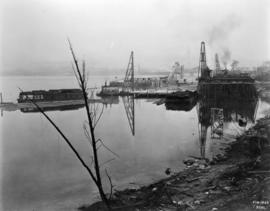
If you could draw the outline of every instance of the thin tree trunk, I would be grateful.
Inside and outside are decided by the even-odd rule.
[[[94,166],[96,174],[96,180],[98,189],[102,200],[106,205],[109,211],[111,208],[108,200],[102,186],[102,182],[100,174],[100,168],[98,159],[98,155],[97,151],[96,142],[94,131],[94,128],[88,103],[88,98],[86,90],[86,86],[85,69],[83,69],[83,77],[82,75],[78,65],[78,63],[72,48],[70,41],[68,39],[70,47],[70,48],[73,58],[76,68],[79,77],[79,81],[81,89],[83,93],[83,96],[87,114],[89,127],[91,135],[92,144],[92,148],[94,157]],[[83,63],[83,68],[85,67]]]

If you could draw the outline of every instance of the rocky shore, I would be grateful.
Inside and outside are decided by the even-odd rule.
[[[186,165],[186,169],[178,173],[175,173],[167,178],[150,185],[136,189],[128,189],[121,191],[115,191],[110,200],[113,210],[133,211],[146,210],[162,210],[166,211],[173,210],[177,211],[184,210],[214,211],[219,210],[223,211],[228,210],[240,211],[241,210],[249,211],[254,210],[270,210],[270,127],[270,117],[268,116],[257,121],[256,125],[251,128],[229,145],[223,156],[218,156],[212,160],[197,158],[188,159],[183,161]],[[102,202],[98,202],[89,206],[83,206],[78,209],[85,211],[106,210]]]

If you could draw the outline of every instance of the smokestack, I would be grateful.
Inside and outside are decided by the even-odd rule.
[[[215,67],[216,73],[219,73],[221,69],[220,66],[219,58],[217,52],[215,55]]]
[[[181,72],[180,70],[181,78],[182,80],[184,76],[184,65],[181,65],[180,68]]]

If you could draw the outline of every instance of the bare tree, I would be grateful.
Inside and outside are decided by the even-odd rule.
[[[35,101],[27,97],[27,100],[34,104],[36,107],[54,127],[62,137],[74,153],[80,162],[87,171],[97,187],[101,198],[107,209],[111,210],[110,202],[105,193],[103,188],[101,176],[100,171],[100,167],[106,163],[112,160],[112,159],[100,165],[98,157],[98,151],[101,146],[105,148],[118,157],[118,155],[112,151],[105,145],[101,139],[96,139],[94,131],[95,128],[102,115],[104,107],[98,113],[98,107],[95,103],[93,106],[89,106],[88,101],[87,86],[87,82],[88,76],[85,70],[85,62],[83,62],[82,71],[80,69],[74,52],[71,44],[69,40],[68,40],[73,59],[75,66],[75,68],[73,64],[72,66],[82,92],[87,115],[87,120],[83,128],[86,136],[91,144],[93,154],[92,158],[92,162],[94,165],[94,171],[88,166],[75,148],[71,142],[61,130],[54,122]],[[111,187],[110,198],[112,194],[112,184],[111,179],[106,169],[105,170],[106,174],[108,178]]]
[[[86,73],[85,66],[85,62],[83,62],[82,69],[82,71],[80,70],[77,58],[76,57],[74,52],[70,41],[68,40],[73,59],[75,65],[75,69],[73,65],[73,68],[74,72],[77,79],[80,87],[82,91],[84,102],[86,110],[88,122],[87,122],[89,129],[90,133],[86,132],[88,127],[84,127],[85,132],[91,140],[92,149],[93,153],[93,159],[95,174],[94,176],[92,172],[90,175],[91,177],[94,181],[99,191],[100,196],[102,200],[106,205],[109,210],[111,209],[110,207],[109,200],[108,200],[103,188],[102,183],[100,172],[100,168],[98,156],[98,150],[97,146],[98,142],[104,143],[100,140],[101,139],[96,140],[94,130],[102,114],[103,110],[97,118],[97,107],[92,107],[92,113],[91,111],[88,103],[87,88],[88,75]]]

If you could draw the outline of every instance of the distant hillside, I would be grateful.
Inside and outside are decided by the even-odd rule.
[[[14,69],[8,69],[8,68],[0,70],[0,75],[5,76],[60,76],[71,76],[74,74],[72,68],[71,64],[61,63],[57,64],[45,64],[39,65],[37,64],[29,66],[26,69],[25,67]],[[100,67],[86,66],[86,68],[90,75],[125,75],[126,69],[122,68],[112,68]],[[147,68],[139,70],[135,70],[135,75],[167,75],[169,74],[171,70],[164,70],[156,68],[151,68],[145,69]],[[183,71],[186,73],[197,73],[197,67],[193,68],[187,68]]]

